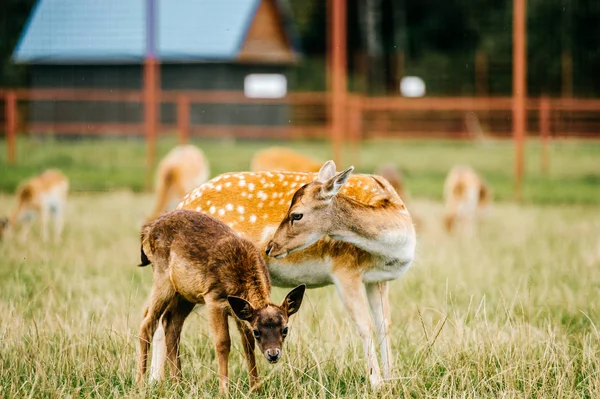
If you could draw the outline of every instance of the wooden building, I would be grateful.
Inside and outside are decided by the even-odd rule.
[[[244,91],[247,77],[252,74],[277,74],[286,85],[290,70],[299,56],[297,39],[285,0],[157,0],[156,54],[161,70],[160,86],[163,91],[180,90],[211,90]],[[145,17],[147,0],[38,0],[13,55],[14,62],[30,64],[31,88],[60,88],[141,90],[143,81],[143,62],[146,52]],[[28,119],[35,122],[124,123],[136,123],[142,120],[143,105],[139,103],[110,102],[36,101],[31,104]],[[190,117],[192,125],[283,125],[289,121],[289,111],[286,105],[246,104],[205,104],[191,103]],[[161,107],[161,119],[164,124],[173,123],[176,115],[175,104],[163,103]]]

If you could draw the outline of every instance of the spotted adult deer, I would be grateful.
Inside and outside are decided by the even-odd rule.
[[[255,172],[262,171],[279,171],[302,172],[318,172],[322,164],[312,158],[308,157],[289,148],[283,147],[270,147],[256,153],[251,161],[251,171]]]
[[[378,335],[384,378],[391,378],[392,362],[389,332],[390,322],[390,307],[388,297],[388,282],[401,276],[411,265],[415,253],[416,237],[411,218],[403,202],[389,183],[380,177],[369,175],[352,175],[353,166],[337,174],[334,162],[328,160],[317,173],[274,172],[232,173],[221,175],[187,194],[179,208],[200,211],[217,217],[260,248],[269,256],[267,261],[273,285],[287,287],[303,283],[312,288],[334,284],[356,328],[364,346],[370,382],[374,388],[380,385],[382,377],[376,355],[370,313]]]
[[[216,348],[221,392],[228,392],[228,359],[230,348],[228,317],[234,315],[242,340],[252,387],[256,386],[258,376],[254,357],[255,341],[269,363],[276,363],[280,358],[282,346],[287,334],[289,317],[299,310],[306,286],[301,285],[292,290],[278,307],[270,301],[270,280],[267,266],[259,250],[249,241],[238,236],[236,232],[217,219],[195,211],[177,210],[165,214],[142,228],[141,266],[153,264],[153,286],[140,331],[140,351],[138,367],[138,382],[142,381],[146,371],[147,357],[150,341],[160,320],[166,338],[166,354],[163,347],[154,347],[153,359],[159,364],[153,365],[154,379],[163,379],[166,357],[169,361],[171,376],[176,379],[181,373],[179,350],[180,336],[184,322],[196,304],[205,305]]]
[[[3,234],[9,234],[13,228],[21,224],[20,241],[25,242],[28,238],[29,232],[35,216],[39,215],[41,227],[42,240],[47,242],[49,219],[54,223],[54,241],[58,242],[61,238],[64,225],[64,209],[66,204],[69,187],[69,180],[62,172],[56,169],[49,169],[40,174],[21,183],[16,192],[16,206],[8,219],[0,222],[3,227]]]
[[[148,220],[153,220],[165,211],[176,207],[183,197],[185,193],[197,187],[208,180],[210,172],[209,163],[201,150],[195,146],[191,145],[181,145],[172,149],[161,161],[157,169],[156,178],[156,202],[152,213]]]
[[[478,212],[484,209],[491,202],[491,195],[489,187],[477,173],[470,166],[455,166],[449,172],[444,183],[444,192],[445,206],[444,225],[447,231],[452,232],[459,224],[469,229],[473,229]]]

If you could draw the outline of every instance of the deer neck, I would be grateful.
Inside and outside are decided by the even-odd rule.
[[[332,199],[332,223],[328,235],[334,239],[350,243],[374,255],[389,259],[402,259],[410,256],[411,251],[409,248],[414,240],[414,230],[409,216],[404,207],[387,200],[383,200],[373,205],[363,204],[342,195],[338,195]]]

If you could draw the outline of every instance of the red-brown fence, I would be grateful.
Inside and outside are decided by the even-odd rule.
[[[247,99],[242,92],[164,91],[158,94],[160,103],[176,104],[175,123],[160,124],[157,130],[159,134],[176,131],[181,142],[186,142],[190,136],[203,137],[275,138],[331,138],[331,96],[326,93],[291,93],[281,99]],[[346,99],[342,130],[344,139],[356,146],[364,139],[391,137],[414,137],[464,139],[484,137],[512,137],[511,121],[513,101],[511,97],[480,98],[476,97],[428,97],[416,99],[397,97],[367,97],[350,94]],[[33,101],[114,102],[143,104],[144,98],[143,91],[52,89],[18,90],[0,90],[0,99],[5,105],[5,130],[9,162],[15,162],[16,131],[40,134],[54,133],[69,134],[111,135],[144,134],[146,120],[130,123],[91,123],[55,121],[22,121],[18,111],[27,103]],[[539,135],[542,143],[546,145],[551,137],[600,138],[600,99],[549,98],[529,98],[526,102],[526,118],[528,135]],[[190,117],[191,104],[286,104],[290,106],[291,119],[288,124],[280,126],[238,125],[192,125]],[[547,165],[548,160],[546,151],[542,161]]]

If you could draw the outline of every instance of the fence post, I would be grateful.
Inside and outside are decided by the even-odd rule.
[[[6,133],[8,156],[8,164],[14,164],[15,160],[16,128],[17,130],[17,108],[16,93],[13,91],[8,91],[5,96],[5,105]]]
[[[547,174],[549,170],[550,158],[549,150],[550,130],[550,126],[551,122],[550,117],[550,103],[548,98],[545,94],[540,98],[539,111],[540,137],[541,143],[541,169],[542,173]]]
[[[177,121],[179,137],[181,144],[187,144],[189,140],[190,128],[190,108],[189,99],[187,95],[181,95],[178,97],[177,108]]]
[[[146,174],[146,189],[150,190],[152,186],[152,182],[154,163],[155,159],[156,145],[158,107],[157,100],[157,76],[158,64],[155,58],[146,58],[144,70],[144,113],[145,133],[147,145]]]
[[[515,147],[515,177],[516,181],[515,190],[515,197],[519,202],[522,198],[522,192],[524,168],[524,145],[526,130],[526,98],[527,94],[526,77],[526,4],[526,0],[513,0],[513,87],[512,100],[513,132]]]
[[[357,166],[360,162],[359,150],[362,137],[362,104],[361,100],[362,98],[361,94],[357,94],[351,98],[350,105],[350,127],[351,163]]]

